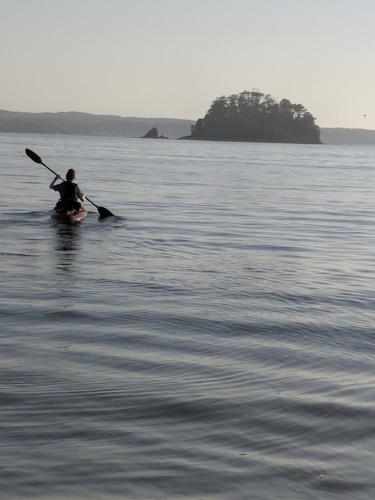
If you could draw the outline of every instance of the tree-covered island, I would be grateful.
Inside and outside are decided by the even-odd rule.
[[[269,95],[253,90],[216,98],[203,119],[199,119],[191,128],[191,139],[238,141],[302,143],[307,144],[320,144],[320,129],[315,123],[315,118],[302,104],[292,104],[288,99],[282,99],[279,103]]]

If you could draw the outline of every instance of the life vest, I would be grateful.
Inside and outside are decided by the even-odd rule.
[[[77,192],[77,184],[71,182],[65,181],[63,183],[63,189],[61,193],[60,191],[61,201],[75,201],[78,199]]]

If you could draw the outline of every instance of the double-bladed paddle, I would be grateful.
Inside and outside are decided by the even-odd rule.
[[[56,176],[61,177],[57,173],[45,164],[40,157],[36,153],[29,149],[25,149],[25,152],[28,157],[35,162],[42,165],[46,168],[52,173]],[[110,216],[114,216],[114,214],[110,211],[104,207],[99,206],[94,203],[89,197],[85,196],[85,197],[91,204],[97,208],[99,215],[101,218],[105,218]]]

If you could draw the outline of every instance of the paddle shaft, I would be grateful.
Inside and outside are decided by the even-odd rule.
[[[52,173],[57,177],[62,177],[58,174],[53,170],[45,164],[42,161],[41,164],[45,167]]]
[[[85,195],[85,199],[88,201],[94,206],[98,209],[101,208],[93,202],[87,195]]]

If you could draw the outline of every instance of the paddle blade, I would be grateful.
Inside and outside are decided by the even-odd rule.
[[[97,208],[100,218],[104,218],[112,216],[114,216],[114,214],[110,211],[104,207],[99,207],[101,206],[97,207]]]
[[[25,149],[25,152],[28,157],[35,162],[41,164],[42,162],[41,158],[34,152],[33,151],[29,149]]]

